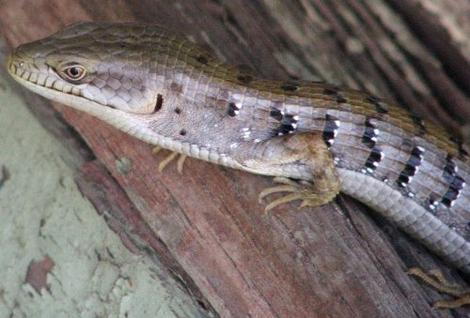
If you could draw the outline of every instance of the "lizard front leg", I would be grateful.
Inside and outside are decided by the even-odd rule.
[[[249,171],[276,176],[274,180],[282,185],[265,189],[260,194],[260,200],[274,193],[287,192],[288,194],[281,198],[274,200],[266,206],[266,211],[272,209],[281,204],[298,200],[302,201],[300,207],[311,206],[319,206],[327,203],[334,199],[340,190],[340,183],[335,168],[333,158],[320,133],[304,133],[277,137],[254,146],[253,153],[257,154],[244,162]]]

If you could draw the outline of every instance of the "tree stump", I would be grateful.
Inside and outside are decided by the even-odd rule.
[[[188,160],[181,176],[173,166],[161,173],[155,168],[162,155],[153,156],[150,146],[122,133],[92,117],[54,103],[53,106],[87,143],[74,142],[73,147],[89,147],[96,158],[88,158],[77,178],[82,191],[103,215],[111,228],[119,234],[126,248],[160,261],[209,315],[233,317],[464,317],[470,313],[468,309],[436,311],[430,305],[441,296],[406,275],[407,267],[441,268],[458,283],[464,283],[462,278],[424,248],[360,203],[344,195],[324,207],[298,210],[296,204],[285,205],[266,215],[257,200],[259,191],[271,185],[271,179],[225,168],[196,160]],[[224,61],[248,66],[265,78],[321,80],[368,91],[398,103],[454,132],[470,121],[470,40],[470,5],[467,0],[440,1],[422,0],[330,0],[275,1],[271,0],[197,1],[88,1],[54,0],[22,1],[12,0],[0,2],[0,24],[3,35],[12,47],[43,37],[77,21],[135,21],[157,24],[186,35]],[[40,120],[54,130],[53,115],[49,110],[30,105]]]

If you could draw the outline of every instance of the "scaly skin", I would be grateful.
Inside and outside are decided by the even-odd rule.
[[[70,27],[48,38],[20,46],[9,58],[8,70],[17,81],[37,93],[93,115],[136,137],[158,146],[190,156],[227,166],[261,174],[294,179],[279,188],[291,193],[289,199],[298,199],[309,205],[320,205],[332,200],[340,190],[369,205],[463,271],[470,274],[470,188],[465,182],[470,180],[470,164],[468,155],[462,146],[440,128],[424,122],[404,109],[394,106],[368,94],[320,83],[302,82],[285,83],[258,79],[219,62],[189,42],[173,36],[158,27],[130,24],[85,23]],[[74,80],[70,78],[78,74],[84,78]]]

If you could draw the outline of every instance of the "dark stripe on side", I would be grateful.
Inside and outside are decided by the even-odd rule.
[[[445,194],[442,196],[441,201],[442,204],[449,208],[452,207],[455,201],[459,197],[462,190],[466,185],[465,181],[458,173],[458,169],[453,160],[452,156],[448,155],[446,159],[446,164],[443,170],[443,178],[450,184]]]
[[[408,160],[404,168],[401,172],[396,182],[400,187],[405,188],[411,180],[416,173],[418,169],[422,162],[423,158],[424,149],[420,147],[414,147],[411,152],[410,158]]]
[[[453,205],[455,201],[460,195],[461,191],[464,187],[466,185],[464,179],[458,175],[457,174],[454,178],[447,191],[442,198],[441,202],[446,206],[449,207],[453,206]]]
[[[372,150],[371,151],[364,165],[363,173],[373,174],[376,169],[382,160],[383,158],[383,153],[381,149],[376,146],[379,131],[376,127],[371,121],[371,118],[367,117],[364,123],[364,132],[362,138],[362,143]]]
[[[370,118],[367,118],[365,122],[365,128],[364,133],[362,137],[362,142],[368,146],[369,148],[373,148],[375,145],[377,141],[378,131],[374,125],[372,123]]]
[[[365,166],[365,168],[366,172],[372,174],[376,169],[380,163],[383,158],[383,154],[380,148],[374,146],[372,149],[370,154],[366,161]]]

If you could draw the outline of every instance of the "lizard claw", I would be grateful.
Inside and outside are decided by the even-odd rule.
[[[262,203],[264,198],[269,195],[274,193],[285,192],[297,192],[298,190],[298,188],[290,185],[280,185],[282,186],[278,186],[266,188],[260,192],[259,197],[259,203]]]
[[[180,154],[180,157],[178,158],[177,165],[177,171],[181,174],[182,174],[184,166],[184,163],[187,157],[187,155]]]
[[[302,195],[298,193],[291,193],[273,201],[266,206],[265,208],[265,212],[267,212],[276,207],[283,204],[298,200],[302,199]]]
[[[164,159],[159,163],[158,167],[158,171],[161,172],[165,169],[166,166],[178,156],[178,153],[174,152],[172,152]]]

